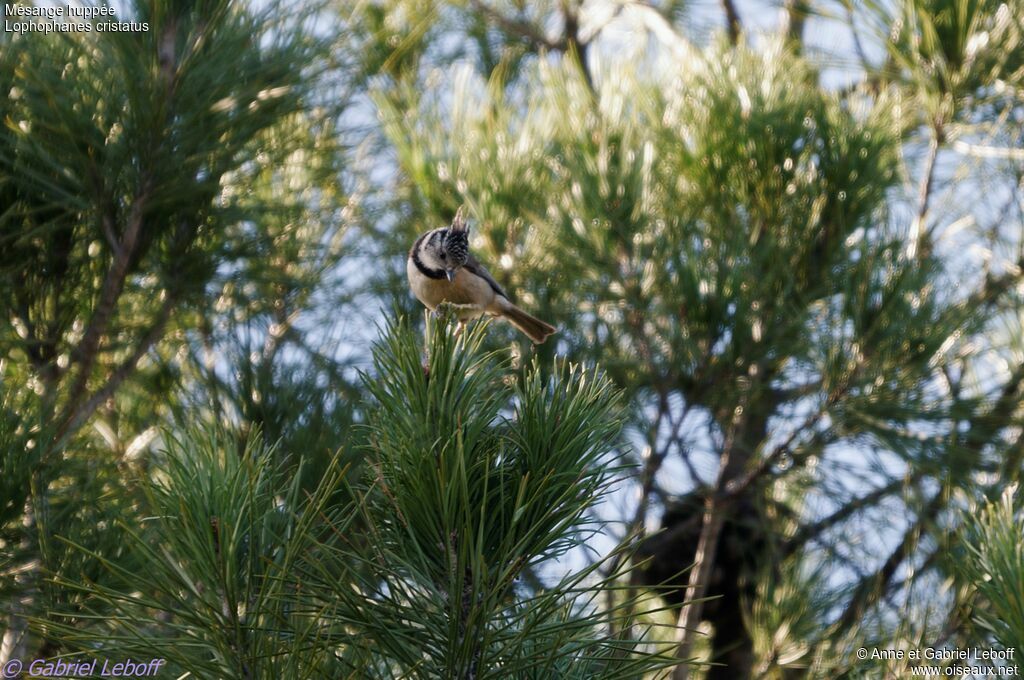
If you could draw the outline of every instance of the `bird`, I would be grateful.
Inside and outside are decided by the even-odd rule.
[[[515,305],[489,272],[470,253],[468,244],[469,230],[460,207],[450,226],[433,229],[420,235],[410,249],[407,261],[407,274],[412,292],[429,310],[434,311],[445,302],[454,309],[460,324],[486,314],[503,318],[525,334],[536,344],[540,344],[557,331],[555,327],[531,315]]]

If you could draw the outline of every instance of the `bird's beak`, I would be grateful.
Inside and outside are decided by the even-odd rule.
[[[452,269],[447,269],[445,272],[448,280],[449,282],[454,281],[454,280],[456,276],[456,270]]]

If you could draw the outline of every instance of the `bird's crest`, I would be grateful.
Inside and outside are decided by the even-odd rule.
[[[448,264],[456,267],[464,265],[468,257],[468,235],[469,231],[463,216],[463,208],[460,206],[452,222],[451,226],[447,231],[444,241],[444,247],[448,260]]]
[[[467,232],[468,230],[464,216],[463,206],[460,206],[457,211],[450,227],[452,232]]]

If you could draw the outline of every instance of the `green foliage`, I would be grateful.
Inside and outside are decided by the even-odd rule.
[[[121,18],[148,22],[149,32],[0,35],[0,558],[0,617],[4,654],[160,654],[196,677],[650,677],[692,652],[719,663],[706,678],[872,677],[882,667],[854,659],[855,648],[974,644],[978,635],[1019,646],[1020,524],[1008,500],[971,519],[961,509],[976,499],[993,499],[1024,474],[1020,405],[1024,399],[1020,313],[1022,9],[1020,1],[780,2],[781,38],[750,34],[754,3],[382,0],[356,3],[141,0],[119,7]],[[553,341],[531,348],[505,324],[479,325],[455,339],[444,323],[427,319],[424,351],[403,270],[412,238],[445,222],[464,203],[474,223],[472,249],[519,304],[560,327]],[[662,612],[656,592],[677,606],[692,563],[710,565],[707,594],[724,597]],[[708,639],[679,646],[694,630],[644,630],[644,624],[681,622],[693,611]],[[368,331],[381,316],[411,319],[387,323],[371,357]],[[639,554],[651,563],[628,575]],[[729,42],[709,34],[727,24]]]
[[[571,70],[543,69],[535,103],[524,119],[510,107],[493,114],[488,100],[458,90],[450,135],[437,137],[433,111],[404,117],[426,126],[413,128],[388,115],[389,128],[413,179],[451,194],[460,187],[481,218],[479,243],[487,261],[501,263],[497,278],[511,289],[531,291],[525,302],[562,321],[563,335],[575,355],[600,358],[620,387],[634,393],[660,385],[675,386],[719,416],[728,417],[737,398],[733,385],[759,370],[758,382],[808,383],[812,376],[823,401],[847,397],[845,417],[866,418],[875,403],[915,403],[935,351],[964,321],[964,311],[937,297],[932,283],[940,273],[934,260],[902,258],[903,238],[884,224],[884,202],[895,181],[896,122],[886,104],[856,114],[812,85],[807,68],[784,52],[757,53],[720,47],[664,90],[623,68],[603,92],[596,112],[581,94],[585,86]],[[887,387],[898,391],[881,401],[875,391]],[[908,419],[929,405],[905,412]]]
[[[958,571],[974,588],[981,602],[975,613],[977,622],[1003,649],[1024,649],[1024,542],[1024,521],[1014,497],[1016,489],[1011,487],[1000,499],[982,508],[980,513],[970,515],[966,518],[963,536],[964,552],[963,558],[957,562]]]
[[[351,558],[340,547],[333,558],[304,562],[302,579],[331,611],[323,616],[344,628],[353,670],[365,664],[368,677],[418,677],[613,678],[634,677],[664,665],[664,659],[639,653],[638,643],[611,637],[603,627],[625,615],[626,605],[602,611],[593,602],[616,578],[598,576],[597,564],[562,576],[551,585],[528,588],[521,578],[531,572],[543,573],[553,559],[582,549],[599,534],[599,528],[588,524],[587,513],[606,496],[616,459],[609,445],[620,424],[616,395],[606,380],[594,371],[560,366],[548,380],[534,367],[518,380],[508,375],[508,363],[481,348],[486,326],[481,324],[455,339],[444,323],[428,320],[427,363],[423,363],[416,335],[407,322],[392,323],[374,352],[375,372],[365,383],[376,401],[368,422],[371,476],[362,515],[370,538],[352,574],[358,587],[338,576],[337,568]]]
[[[560,554],[578,542],[569,529],[579,522],[584,511],[599,498],[608,471],[599,464],[621,425],[614,411],[614,394],[604,378],[579,368],[558,368],[550,385],[535,367],[514,392],[503,380],[510,365],[480,351],[483,334],[477,329],[456,347],[443,328],[427,326],[435,339],[428,348],[429,368],[423,367],[408,324],[388,334],[388,345],[375,353],[375,380],[366,383],[379,404],[368,423],[381,492],[390,512],[406,525],[401,535],[390,537],[392,551],[407,545],[416,551],[438,544],[450,544],[425,571],[435,582],[450,575],[449,557],[456,554],[496,556],[512,570],[507,574],[494,574],[496,595],[535,559]],[[514,404],[514,413],[499,420],[500,411]],[[425,514],[430,507],[440,515]]]
[[[168,439],[162,463],[153,467],[151,478],[142,480],[145,501],[136,522],[120,521],[117,530],[129,551],[123,559],[109,559],[77,544],[75,536],[63,539],[99,564],[107,573],[104,581],[83,580],[66,570],[55,576],[55,584],[77,595],[80,613],[49,612],[47,631],[67,646],[117,660],[120,656],[163,656],[177,670],[205,677],[289,677],[315,676],[323,655],[305,647],[305,634],[313,622],[292,613],[281,590],[297,591],[301,584],[285,578],[290,564],[309,541],[311,522],[337,487],[341,469],[333,468],[324,476],[319,492],[308,498],[301,495],[300,474],[281,474],[274,469],[272,451],[258,442],[258,436],[240,443],[237,434],[208,427]]]
[[[117,523],[126,553],[115,560],[64,539],[106,572],[104,579],[78,578],[67,568],[53,577],[56,585],[73,593],[77,611],[52,611],[42,623],[65,646],[99,655],[163,655],[176,669],[207,677],[434,677],[609,678],[638,677],[665,664],[663,658],[642,651],[639,642],[611,637],[604,626],[626,623],[626,604],[601,611],[594,601],[620,575],[598,576],[599,563],[555,578],[553,585],[525,586],[525,573],[542,573],[558,557],[583,550],[600,532],[587,515],[606,496],[617,458],[609,446],[620,425],[616,393],[597,372],[561,366],[549,380],[533,368],[518,380],[510,379],[507,362],[480,349],[486,326],[480,325],[456,340],[444,324],[430,322],[429,373],[420,362],[420,343],[407,323],[391,325],[375,353],[376,373],[364,381],[374,402],[368,426],[372,474],[356,508],[343,491],[344,470],[333,464],[312,493],[302,493],[301,470],[282,474],[257,434],[241,441],[234,432],[214,428],[196,429],[168,438],[161,459],[140,482],[144,499],[136,521]],[[357,525],[368,540],[351,535]]]
[[[1016,87],[1024,80],[1024,60],[1021,56],[1024,41],[1023,6],[1019,1],[1003,2],[992,0],[907,0],[896,4],[896,11],[879,10],[893,38],[889,47],[893,62],[905,71],[909,85],[917,91],[932,124],[940,125],[958,120],[969,120],[979,102],[1001,98],[1007,86]]]
[[[19,411],[27,415],[26,411],[21,404],[16,403],[14,397],[8,393],[3,395],[0,404],[0,500],[0,526],[6,526],[21,515],[31,487],[31,472],[34,467],[32,459],[37,456],[42,447],[34,441],[32,426],[23,415],[19,417]]]
[[[876,623],[884,594],[900,588],[909,611],[912,589],[898,577],[908,564],[940,565],[933,551],[947,543],[940,517],[961,491],[975,493],[968,480],[1003,443],[998,432],[1019,422],[1008,395],[1019,395],[1017,374],[1005,382],[1005,401],[984,375],[979,395],[965,361],[994,320],[1016,264],[964,286],[948,258],[922,245],[940,172],[926,160],[925,168],[903,166],[901,146],[937,108],[908,96],[928,89],[923,72],[897,85],[839,93],[825,91],[816,65],[790,53],[791,44],[769,41],[755,47],[716,40],[698,50],[664,51],[652,62],[597,61],[588,77],[573,60],[543,60],[515,86],[455,70],[448,100],[378,98],[385,128],[415,196],[409,201],[431,217],[409,223],[409,236],[439,223],[453,206],[465,202],[478,220],[472,247],[520,303],[560,325],[558,351],[572,359],[598,361],[630,401],[629,431],[646,445],[646,474],[637,524],[682,487],[697,500],[719,498],[728,523],[745,501],[764,510],[753,541],[724,540],[712,562],[758,566],[778,555],[836,566],[864,550],[841,529],[862,520],[885,525],[893,544],[856,561],[864,575],[803,600],[791,598],[793,611],[813,612],[827,600],[828,616],[796,620],[803,629],[795,640],[778,640],[816,663],[861,637],[933,635],[923,615],[914,633]],[[955,114],[996,128],[988,97],[1013,79],[1013,58],[978,37],[973,48],[1000,64],[963,63]],[[753,674],[755,642],[764,670],[777,667],[779,650],[748,609],[769,607],[767,591],[739,581],[722,584],[728,599],[742,601],[749,636],[735,618],[714,621],[719,649],[751,648],[743,667]],[[989,39],[1014,44],[1016,27],[1002,9],[978,6],[967,20],[970,32],[990,28]],[[692,540],[658,556],[664,573],[677,573],[698,555],[696,528]],[[891,501],[910,519],[906,527],[878,508]],[[692,517],[664,527],[668,536],[687,536]],[[904,196],[918,195],[917,220],[908,219]],[[667,472],[666,459],[686,466],[687,474]],[[968,31],[945,14],[933,21]],[[902,186],[918,171],[917,190]],[[914,601],[929,613],[935,602]],[[780,574],[759,575],[762,584]]]
[[[758,584],[757,596],[749,603],[751,620],[747,624],[754,636],[754,648],[760,663],[758,671],[765,679],[784,678],[787,669],[810,666],[815,660],[811,655],[825,628],[823,613],[836,603],[830,600],[824,578],[825,574],[820,565],[815,571],[798,558],[776,569],[766,567]],[[819,672],[825,673],[842,664],[831,658]]]
[[[238,186],[253,184],[271,163],[281,173],[289,156],[311,147],[294,131],[320,127],[311,100],[321,46],[304,35],[300,17],[285,20],[287,13],[271,3],[255,14],[220,1],[187,7],[168,3],[140,3],[128,12],[150,25],[150,31],[73,33],[66,36],[16,36],[0,58],[0,85],[6,93],[0,132],[0,201],[6,206],[0,218],[0,304],[4,310],[1,332],[10,371],[34,370],[64,430],[77,429],[100,393],[118,386],[139,359],[162,335],[176,310],[196,303],[219,267],[246,252],[246,243],[268,238],[252,225],[283,205],[276,197],[239,191]],[[302,162],[313,172],[318,163],[308,159]]]
[[[139,553],[128,551],[115,520],[134,528],[146,502],[134,478],[147,469],[152,441],[162,422],[232,421],[243,430],[268,425],[268,439],[308,446],[312,461],[302,471],[306,488],[316,488],[352,413],[323,394],[343,382],[333,358],[317,355],[318,340],[304,339],[305,357],[289,353],[299,339],[293,327],[340,259],[344,204],[342,143],[336,120],[348,102],[324,71],[329,46],[311,30],[323,7],[315,3],[295,12],[274,1],[250,7],[218,0],[198,3],[138,2],[119,7],[119,19],[147,22],[149,31],[6,34],[0,58],[0,269],[0,466],[4,475],[0,541],[1,587],[20,593],[0,604],[6,634],[4,655],[63,649],[45,614],[58,611],[70,619],[107,615],[112,603],[98,603],[64,587],[60,578],[86,579],[99,592],[122,587],[107,561],[135,574]],[[242,408],[225,415],[222,402],[258,402],[268,386],[223,380],[223,360],[246,323],[262,331],[258,367],[264,380],[290,385],[293,391],[287,415]],[[21,636],[25,616],[37,621],[32,635]],[[321,401],[304,398],[317,386]]]

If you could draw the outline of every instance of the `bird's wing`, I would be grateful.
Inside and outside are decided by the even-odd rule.
[[[509,299],[508,295],[495,280],[485,267],[478,262],[472,255],[469,255],[467,260],[463,268],[471,273],[484,279],[497,294]]]

